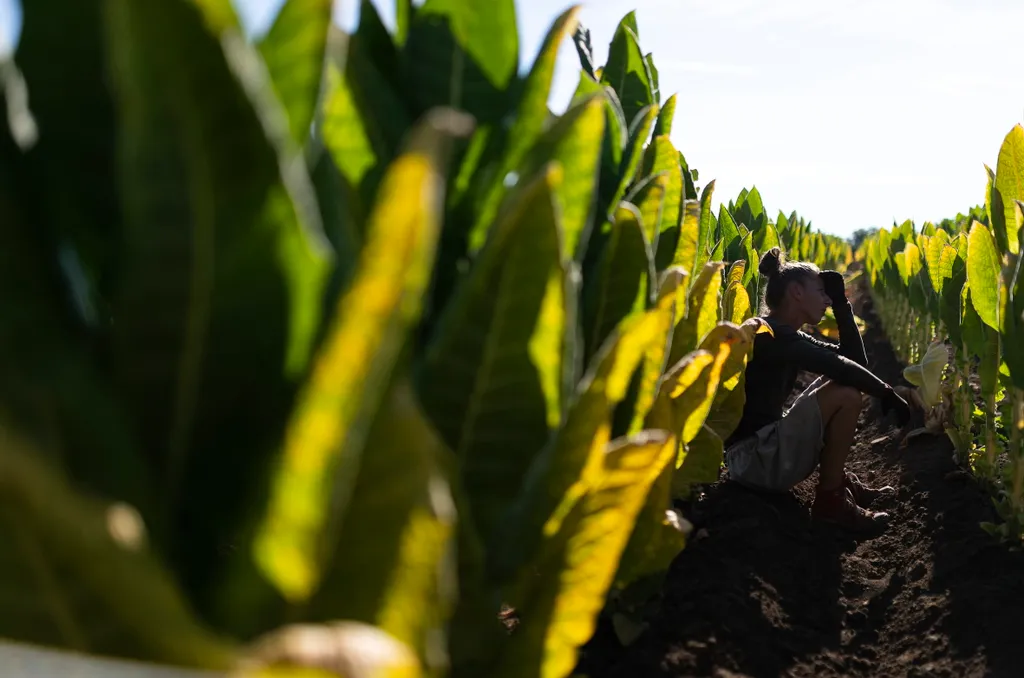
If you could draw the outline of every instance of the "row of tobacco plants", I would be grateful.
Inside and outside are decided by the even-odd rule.
[[[18,52],[3,67],[5,122],[0,139],[0,497],[2,637],[91,653],[220,670],[277,671],[300,665],[344,675],[566,676],[612,599],[629,615],[628,593],[656,582],[685,543],[688,525],[671,501],[718,477],[723,444],[743,409],[742,371],[756,332],[757,254],[779,243],[793,256],[841,269],[853,256],[845,242],[816,233],[796,213],[770,219],[755,188],[713,211],[713,181],[703,186],[670,139],[677,99],[661,100],[655,61],[641,50],[632,13],[618,25],[606,65],[597,68],[574,7],[554,22],[529,71],[521,75],[513,0],[398,2],[394,32],[365,1],[354,35],[330,25],[330,0],[288,0],[265,37],[247,43],[228,0],[40,0],[26,3]],[[558,49],[574,38],[582,63],[577,94],[561,116],[546,107]]]
[[[983,205],[937,226],[926,222],[919,232],[911,222],[881,230],[861,244],[857,257],[864,262],[878,311],[898,355],[908,366],[904,375],[916,386],[919,403],[926,409],[926,431],[949,435],[957,458],[993,490],[1000,524],[985,523],[986,529],[1007,538],[1019,539],[1024,533],[1024,307],[1024,276],[1020,273],[1024,241],[1024,127],[1018,124],[1008,132],[1000,149],[995,171],[985,165],[988,176]]]

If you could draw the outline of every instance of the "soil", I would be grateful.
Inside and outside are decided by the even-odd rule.
[[[605,618],[582,653],[578,673],[593,678],[712,676],[1024,676],[1021,631],[1024,627],[1024,554],[988,535],[978,524],[998,521],[989,495],[972,477],[957,467],[948,438],[923,435],[904,442],[896,425],[883,419],[876,399],[867,398],[848,468],[872,486],[891,484],[898,491],[871,507],[891,514],[890,523],[883,533],[865,537],[811,522],[809,515],[816,477],[781,495],[758,494],[725,481],[706,488],[702,495],[683,510],[695,527],[689,544],[672,565],[646,631],[624,648]],[[854,297],[855,309],[868,325],[864,337],[871,369],[891,384],[902,384],[901,367],[882,333],[862,288]]]

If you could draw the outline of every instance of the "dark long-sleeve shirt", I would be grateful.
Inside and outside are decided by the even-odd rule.
[[[867,359],[863,341],[855,322],[852,308],[848,302],[832,309],[839,327],[840,341],[839,345],[818,340],[805,333],[769,317],[765,318],[775,334],[763,333],[756,335],[752,356],[745,371],[745,406],[741,421],[726,443],[728,445],[754,434],[761,427],[781,418],[785,402],[793,389],[799,372],[804,371],[822,375],[837,383],[853,387],[864,393],[880,397],[889,389],[888,385],[867,369]]]

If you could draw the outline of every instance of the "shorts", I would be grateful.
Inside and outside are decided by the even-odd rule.
[[[725,452],[725,460],[728,471],[728,478],[750,488],[772,491],[787,491],[810,476],[818,465],[824,444],[824,434],[822,418],[815,392],[828,382],[824,377],[819,377],[801,393],[781,419],[764,426],[748,437],[732,444]]]

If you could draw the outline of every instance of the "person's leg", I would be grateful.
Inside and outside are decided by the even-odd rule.
[[[824,431],[824,446],[821,453],[819,472],[819,485],[824,490],[835,490],[844,484],[845,461],[853,444],[857,423],[863,404],[861,393],[853,388],[830,382],[817,390],[815,394],[821,414]]]
[[[862,486],[855,478],[851,479],[845,470],[845,463],[853,443],[858,420],[863,404],[862,394],[853,388],[831,382],[825,384],[814,393],[821,413],[824,445],[821,454],[819,469],[819,484],[812,513],[817,518],[855,529],[867,529],[883,522],[888,518],[887,514],[868,511],[859,505],[856,499],[859,493],[864,504],[882,490],[874,491]]]

